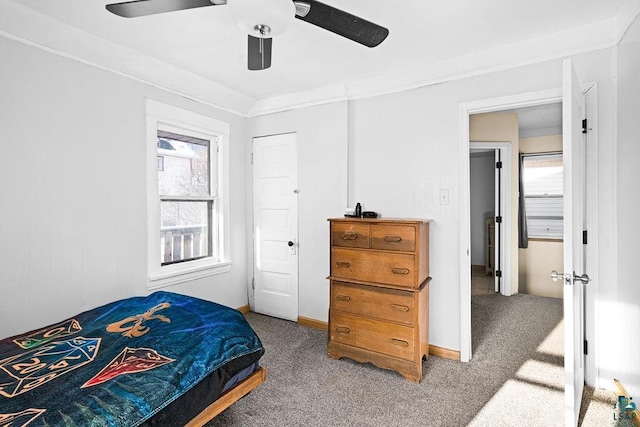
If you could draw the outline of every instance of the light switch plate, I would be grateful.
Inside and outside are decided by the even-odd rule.
[[[440,193],[439,198],[441,206],[442,205],[448,205],[449,203],[449,190],[447,189],[440,189]]]

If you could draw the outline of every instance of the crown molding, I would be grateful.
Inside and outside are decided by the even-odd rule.
[[[631,26],[640,15],[640,0],[627,0],[623,5],[616,18],[616,31],[617,43],[619,43],[624,37],[626,33]]]
[[[13,40],[95,67],[118,74],[227,112],[245,117],[255,100],[249,96],[160,60],[86,32],[10,0],[0,0],[0,35]]]
[[[136,80],[215,108],[244,117],[253,117],[339,101],[367,98],[394,93],[565,57],[616,46],[640,13],[640,0],[627,0],[616,17],[603,20],[516,43],[512,43],[435,64],[418,64],[411,69],[391,75],[383,75],[367,79],[342,83],[300,92],[257,100],[223,85],[177,67],[171,64],[149,56],[81,30],[22,5],[12,0],[0,0],[0,35],[55,54]]]
[[[615,46],[617,42],[615,29],[620,17],[608,19],[535,38],[482,51],[443,62],[419,65],[409,70],[391,75],[383,75],[368,79],[349,82],[343,85],[328,86],[310,91],[295,93],[256,101],[249,113],[249,117],[279,112],[343,100],[361,99],[390,94],[480,75],[566,57]]]

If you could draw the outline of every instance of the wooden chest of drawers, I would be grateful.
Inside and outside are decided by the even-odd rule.
[[[429,220],[354,219],[330,219],[331,252],[330,303],[328,345],[328,355],[335,359],[347,357],[360,362],[369,362],[381,368],[395,370],[411,381],[420,382],[422,378],[422,360],[428,356],[429,234]]]

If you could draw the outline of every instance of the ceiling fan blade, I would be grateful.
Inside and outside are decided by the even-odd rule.
[[[248,38],[248,70],[261,70],[269,68],[271,65],[272,43],[272,38],[260,38],[249,35]]]
[[[294,0],[297,12],[296,18],[310,23],[359,43],[369,47],[375,47],[385,40],[389,33],[388,29],[361,18],[315,0]],[[299,14],[300,10],[306,12],[308,8],[307,14]]]
[[[220,4],[226,4],[226,0],[138,0],[120,3],[107,4],[105,9],[119,16],[128,18],[145,16],[162,13],[202,7],[212,6]]]

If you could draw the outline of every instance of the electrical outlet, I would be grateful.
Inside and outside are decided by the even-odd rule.
[[[447,189],[440,189],[440,193],[439,197],[440,201],[440,205],[448,205],[449,203],[449,190]]]

